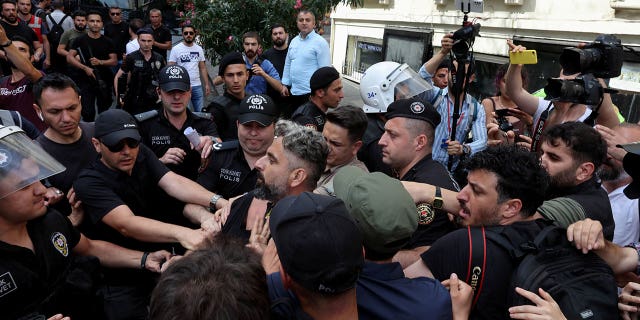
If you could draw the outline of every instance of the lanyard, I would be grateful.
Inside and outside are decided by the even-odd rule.
[[[451,114],[450,105],[450,99],[447,97],[446,96],[447,102],[447,120],[449,137],[451,137],[451,129],[452,131],[451,124],[451,120],[453,116],[453,114]],[[465,114],[466,113],[462,112],[459,117],[457,121],[457,126],[459,127],[462,120],[463,120]],[[456,135],[456,140],[457,138],[457,133]]]

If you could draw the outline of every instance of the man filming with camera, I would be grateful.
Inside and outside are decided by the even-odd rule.
[[[425,98],[432,103],[440,115],[442,120],[435,130],[435,144],[433,150],[433,159],[448,167],[451,172],[455,171],[462,158],[485,149],[487,142],[487,134],[484,109],[476,99],[466,93],[466,86],[474,80],[474,58],[468,54],[468,47],[464,51],[458,46],[454,47],[454,34],[446,34],[441,41],[441,50],[430,59],[420,68],[419,73],[427,82],[432,83],[432,76],[445,58],[453,51],[456,58],[452,60],[451,68],[448,74],[449,80],[446,89],[435,88],[425,93]],[[465,68],[463,81],[456,79],[456,70],[463,62]],[[466,142],[470,132],[472,133],[472,141]],[[453,117],[457,110],[459,117]],[[456,102],[460,102],[460,107],[456,106]]]
[[[585,122],[591,125],[595,123],[611,128],[615,127],[619,122],[613,106],[610,94],[603,79],[619,76],[622,63],[622,50],[619,40],[610,35],[598,36],[595,43],[586,46],[584,50],[573,48],[566,48],[560,58],[563,70],[558,78],[550,79],[545,89],[547,97],[543,99],[532,95],[523,88],[522,81],[520,76],[522,65],[510,64],[506,74],[506,94],[524,111],[533,116],[533,135],[532,150],[539,150],[541,134],[548,128],[555,124],[573,121]],[[527,49],[523,46],[514,44],[511,40],[506,40],[511,52],[521,52]],[[575,54],[586,56],[593,59],[585,59]],[[575,65],[577,61],[586,61],[579,64]]]

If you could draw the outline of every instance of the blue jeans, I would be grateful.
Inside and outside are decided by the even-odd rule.
[[[202,86],[192,86],[191,89],[191,102],[193,109],[195,112],[199,112],[202,110],[204,102],[203,100],[204,94]]]

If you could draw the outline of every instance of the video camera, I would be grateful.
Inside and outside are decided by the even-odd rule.
[[[468,24],[457,30],[453,34],[452,39],[456,42],[453,46],[452,51],[456,60],[467,60],[469,50],[475,39],[475,37],[479,35],[479,31],[481,26],[480,24]]]
[[[593,73],[596,78],[613,78],[620,75],[623,62],[623,49],[620,40],[613,35],[599,35],[594,42],[588,45],[584,49],[568,47],[570,48],[564,48],[559,60],[565,74],[569,74],[582,73],[582,74]]]
[[[604,90],[596,78],[591,74],[585,74],[570,80],[564,79],[548,79],[547,85],[543,88],[546,94],[546,100],[555,101],[571,102],[591,106],[598,106],[603,98]]]

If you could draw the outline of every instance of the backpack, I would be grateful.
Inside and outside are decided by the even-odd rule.
[[[485,251],[487,239],[507,251],[517,267],[512,274],[508,301],[511,306],[533,304],[515,292],[516,286],[538,294],[538,288],[542,288],[550,294],[558,304],[567,319],[606,319],[617,318],[617,288],[612,269],[592,251],[585,255],[567,240],[565,229],[550,224],[541,230],[533,241],[525,241],[515,229],[502,226],[487,228],[468,228],[472,255],[469,266],[471,282],[474,291],[473,306],[475,304],[484,284],[484,268],[489,261]]]
[[[60,22],[56,23],[50,13],[46,16],[53,26],[49,29],[49,33],[47,34],[47,38],[49,42],[52,52],[56,52],[58,46],[60,42],[61,37],[65,30],[63,29],[62,24],[67,17],[70,17],[66,13],[60,21]]]

